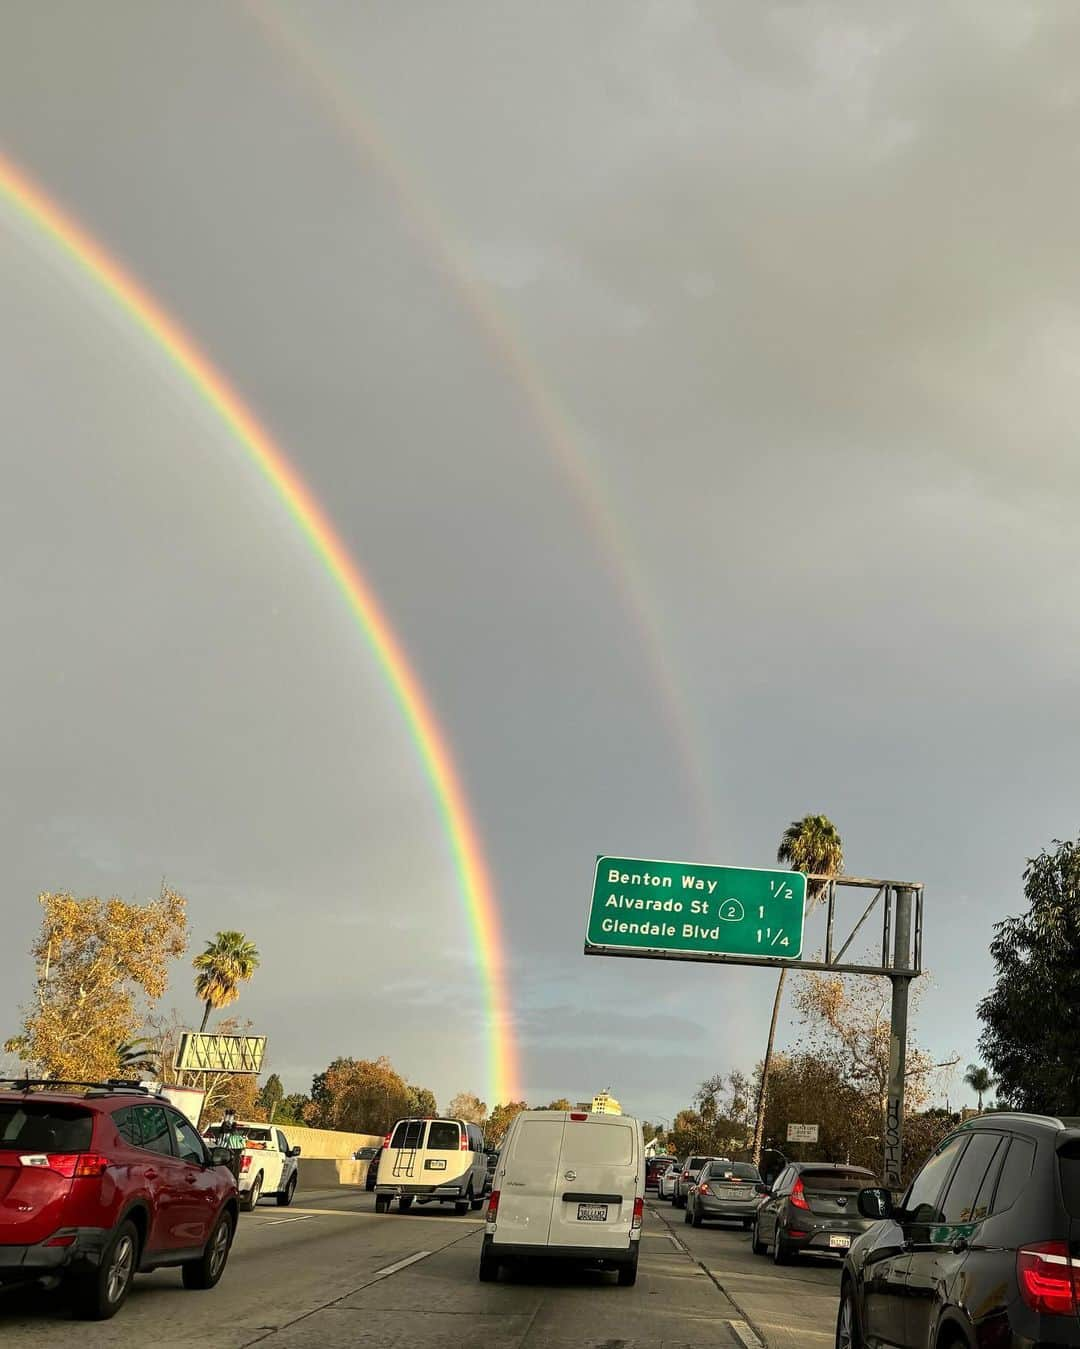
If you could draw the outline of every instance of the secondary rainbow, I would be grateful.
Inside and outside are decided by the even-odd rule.
[[[79,265],[171,360],[232,433],[270,483],[338,587],[376,657],[413,738],[437,800],[451,848],[484,987],[488,1031],[487,1089],[492,1103],[518,1098],[517,1056],[507,989],[499,916],[488,866],[447,742],[419,680],[374,593],[320,505],[286,455],[223,374],[182,327],[116,259],[12,161],[0,151],[0,192],[30,224]]]

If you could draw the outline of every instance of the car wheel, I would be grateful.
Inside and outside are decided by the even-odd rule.
[[[631,1264],[620,1266],[618,1270],[617,1279],[618,1286],[623,1287],[630,1287],[635,1285],[637,1276],[637,1267],[638,1263],[636,1253],[635,1258]]]
[[[478,1272],[478,1280],[484,1282],[494,1282],[498,1280],[500,1269],[500,1263],[484,1250],[481,1255]]]
[[[212,1288],[218,1283],[224,1271],[231,1247],[234,1227],[231,1215],[225,1212],[219,1218],[200,1258],[184,1263],[181,1267],[182,1280],[185,1288],[198,1290]]]
[[[743,1230],[747,1231],[751,1230],[754,1224],[752,1219],[744,1219],[742,1223]]]
[[[292,1203],[297,1186],[297,1177],[295,1172],[290,1178],[284,1190],[276,1195],[276,1201],[278,1206],[287,1207]]]
[[[241,1206],[245,1212],[251,1212],[256,1206],[261,1196],[263,1181],[263,1177],[260,1172],[255,1178],[249,1191],[245,1194],[241,1195]]]
[[[684,1224],[690,1224],[692,1219],[691,1211],[688,1204],[684,1213]]]
[[[699,1208],[695,1207],[692,1219],[692,1226],[699,1229],[703,1223],[703,1217]]]
[[[473,1197],[471,1200],[471,1209],[474,1211],[478,1211],[484,1206],[485,1200],[483,1194],[479,1197]]]
[[[385,1213],[389,1211],[390,1199],[388,1196],[377,1196],[375,1200],[375,1213]]]
[[[130,1221],[124,1220],[116,1230],[97,1269],[75,1281],[73,1285],[73,1302],[76,1313],[82,1320],[106,1320],[115,1315],[127,1298],[138,1262],[139,1243],[136,1228]]]
[[[768,1249],[767,1244],[761,1241],[757,1220],[753,1221],[751,1244],[752,1253],[756,1255],[765,1255]]]
[[[404,1213],[409,1211],[413,1203],[413,1197],[403,1195],[399,1197],[398,1204],[399,1212]]]
[[[845,1284],[838,1313],[835,1343],[836,1349],[862,1349],[863,1342],[859,1326],[854,1296],[850,1284]]]
[[[461,1216],[467,1214],[472,1206],[471,1198],[466,1200],[455,1202],[454,1209],[456,1215]]]
[[[772,1253],[774,1265],[787,1265],[792,1263],[794,1257],[789,1244],[785,1241],[778,1223],[774,1236]]]

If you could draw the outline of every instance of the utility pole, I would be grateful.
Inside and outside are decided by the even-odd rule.
[[[884,1181],[887,1188],[894,1191],[902,1190],[903,1130],[909,991],[914,972],[912,968],[911,949],[913,889],[898,886],[896,893],[894,944],[892,967],[889,975],[892,987],[887,1112],[884,1133]]]

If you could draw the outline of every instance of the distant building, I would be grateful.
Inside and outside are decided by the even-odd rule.
[[[592,1113],[622,1115],[621,1103],[612,1096],[608,1090],[594,1096],[591,1106]]]

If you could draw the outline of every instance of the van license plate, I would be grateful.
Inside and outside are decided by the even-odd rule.
[[[578,1221],[593,1222],[607,1222],[608,1204],[600,1204],[580,1203],[578,1207],[577,1216]]]
[[[829,1244],[830,1248],[843,1249],[848,1249],[851,1244],[851,1236],[835,1234],[829,1236]]]
[[[437,1170],[446,1170],[446,1159],[428,1159],[425,1163],[426,1169]]]

